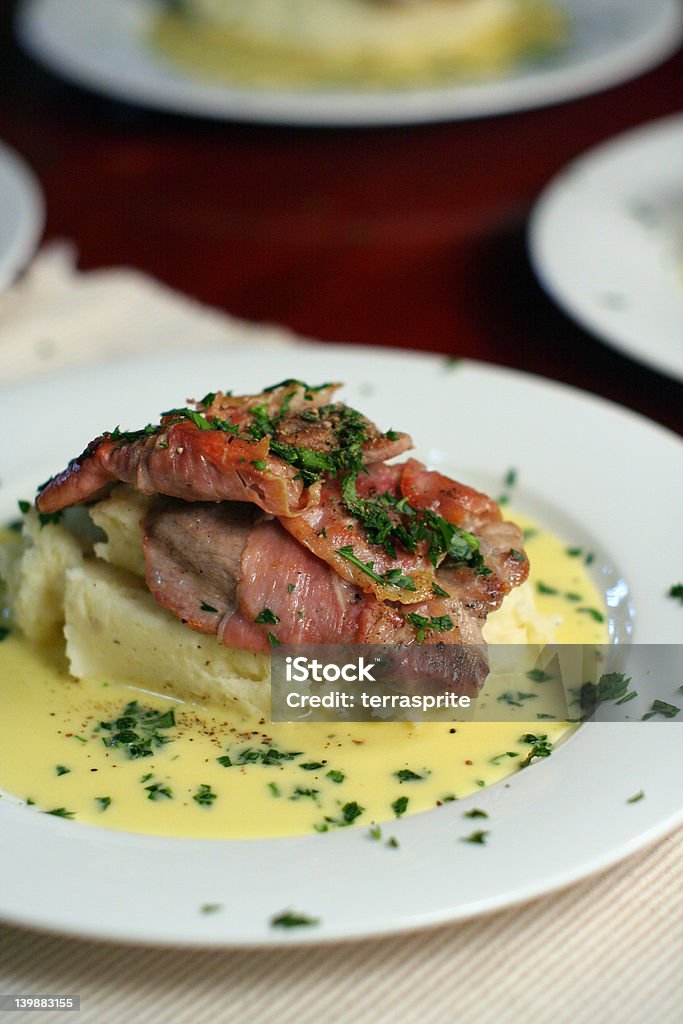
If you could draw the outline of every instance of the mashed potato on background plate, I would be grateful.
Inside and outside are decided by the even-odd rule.
[[[340,85],[371,87],[424,83],[441,79],[495,74],[533,53],[557,46],[566,35],[565,17],[547,0],[185,0],[163,15],[154,26],[153,43],[162,53],[194,73],[256,87]]]

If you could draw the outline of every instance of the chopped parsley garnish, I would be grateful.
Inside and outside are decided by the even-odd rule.
[[[454,624],[450,616],[446,615],[438,617],[428,617],[415,613],[410,613],[405,617],[407,622],[415,628],[417,632],[416,638],[418,644],[424,643],[426,636],[429,631],[442,632],[447,632],[454,629]]]
[[[548,740],[547,733],[537,736],[533,734],[526,734],[520,737],[520,742],[531,745],[531,748],[525,757],[520,763],[519,767],[524,768],[530,765],[533,760],[547,757],[551,755],[553,748],[553,744]]]
[[[595,621],[602,624],[605,620],[604,614],[595,608],[583,606],[577,609],[578,612],[589,616]]]
[[[386,845],[387,847],[396,849],[399,848],[399,843],[396,837],[392,836],[387,840]]]
[[[363,499],[358,495],[356,488],[357,469],[345,475],[341,483],[343,499],[348,510],[364,528],[370,543],[382,547],[390,557],[396,558],[396,544],[400,544],[411,553],[415,553],[420,543],[425,542],[428,556],[434,567],[442,564],[446,567],[467,566],[483,576],[491,572],[485,565],[479,550],[479,541],[476,536],[461,529],[429,509],[417,509],[411,506],[405,498],[398,498],[388,493],[378,497]]]
[[[295,584],[293,583],[289,583],[287,588],[289,593],[291,594],[293,592],[295,588]]]
[[[536,581],[536,589],[539,594],[544,595],[548,595],[552,596],[558,594],[558,590],[553,587],[548,585],[541,581]]]
[[[268,787],[273,797],[279,798],[281,796],[281,792],[276,782],[268,782]]]
[[[517,470],[514,468],[510,468],[507,473],[505,477],[504,482],[505,487],[510,488],[514,487],[517,481]]]
[[[642,720],[645,721],[659,715],[665,718],[671,719],[675,717],[680,713],[681,709],[674,705],[658,699],[654,699],[651,708],[647,713],[642,716]]]
[[[326,777],[336,784],[341,784],[345,779],[345,774],[341,771],[333,769],[326,773]]]
[[[284,928],[309,927],[320,924],[320,919],[298,912],[288,910],[274,916],[270,920],[271,927]]]
[[[280,641],[272,632],[268,631],[267,636],[269,643],[271,647],[276,647],[281,645]]]
[[[131,759],[152,756],[154,748],[159,748],[172,741],[173,737],[162,734],[162,730],[166,730],[176,726],[173,708],[163,712],[145,708],[135,700],[126,705],[122,714],[119,718],[100,723],[97,731],[104,730],[110,735],[102,737],[104,745],[110,748],[125,749]]]
[[[415,591],[415,584],[413,578],[403,574],[399,568],[387,571],[382,577],[383,583],[390,586],[394,586],[409,591]]]
[[[368,837],[376,841],[380,840],[382,836],[382,831],[380,826],[375,824],[376,825],[371,826],[368,832]]]
[[[390,570],[382,576],[374,572],[374,562],[363,563],[355,554],[351,545],[346,545],[336,550],[343,558],[358,568],[373,581],[383,586],[394,586],[414,592],[415,586],[413,578],[402,574],[400,568]]]
[[[644,798],[645,794],[643,790],[641,790],[629,798],[625,801],[629,804],[633,804],[639,802]]]
[[[303,797],[306,798],[310,798],[316,801],[319,795],[319,790],[314,788],[301,787],[296,786],[290,799],[297,800]]]
[[[104,811],[108,809],[112,802],[112,798],[108,796],[102,797],[96,797],[95,800],[99,805],[101,810]]]
[[[342,816],[345,824],[350,825],[357,817],[361,816],[365,809],[355,801],[351,801],[344,804],[342,808]]]
[[[423,780],[424,776],[417,773],[409,769],[405,768],[394,773],[394,776],[402,782],[419,780]]]
[[[306,763],[302,763],[298,766],[303,770],[310,771],[318,770],[324,766],[321,762],[308,762]]]
[[[172,790],[167,786],[161,783],[152,783],[145,787],[149,800],[155,801],[163,797],[165,798],[172,799],[173,795]]]
[[[473,819],[478,818],[482,818],[486,819],[489,817],[488,813],[478,808],[474,808],[469,811],[464,813],[464,817]]]
[[[668,596],[672,598],[677,599],[683,604],[683,583],[679,583],[671,586],[668,592]]]
[[[280,618],[273,611],[266,607],[256,616],[254,621],[258,624],[264,624],[275,625],[280,622]]]
[[[62,818],[69,819],[73,819],[75,812],[68,810],[63,807],[59,807],[47,811],[44,813]]]
[[[216,613],[219,611],[215,607],[202,600],[200,606],[200,610],[212,613]]]
[[[224,767],[258,763],[268,766],[277,766],[284,761],[289,761],[301,756],[302,752],[284,752],[272,747],[261,748],[247,747],[234,756],[234,761],[228,754],[216,759]]]
[[[519,691],[507,691],[497,697],[498,702],[503,702],[516,707],[522,707],[524,701],[537,698],[539,694],[533,693],[527,693]]]
[[[61,776],[65,774],[70,773],[71,769],[67,767],[60,764],[61,765],[57,765],[55,769],[57,776]]]
[[[444,598],[449,598],[452,596],[435,582],[432,582],[432,592],[437,596]]]
[[[624,703],[632,698],[629,694],[628,690],[631,678],[622,673],[615,672],[602,674],[597,685],[589,682],[582,685],[579,694],[579,702],[582,710],[592,713],[597,705],[604,701],[612,700],[618,703]],[[634,691],[633,697],[637,695]]]
[[[485,845],[490,832],[485,830],[478,830],[473,832],[468,836],[461,837],[462,841],[480,845]]]
[[[552,674],[550,674],[539,668],[534,668],[525,673],[526,677],[531,681],[536,682],[545,682],[554,678]]]
[[[396,817],[400,817],[406,812],[409,801],[408,797],[402,796],[392,802],[391,806]]]
[[[490,763],[497,766],[506,758],[514,758],[519,756],[519,752],[513,752],[507,751],[497,755],[496,755],[490,759]]]
[[[211,806],[217,797],[216,793],[212,791],[210,785],[206,784],[199,784],[196,794],[193,794],[193,799],[199,806]]]
[[[252,460],[252,466],[259,471],[263,471],[267,469],[267,462],[261,459]]]

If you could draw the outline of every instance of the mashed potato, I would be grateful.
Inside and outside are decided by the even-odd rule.
[[[195,72],[255,86],[298,85],[332,83],[368,86],[437,80],[443,77],[490,74],[504,69],[531,51],[556,46],[565,34],[564,18],[545,0],[337,0],[184,0],[180,7],[162,17],[154,28],[153,42],[162,52]]]

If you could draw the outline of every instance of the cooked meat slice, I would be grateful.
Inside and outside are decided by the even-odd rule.
[[[242,504],[191,504],[167,498],[155,504],[144,521],[148,585],[155,599],[195,630],[216,634],[224,645],[268,654],[273,644],[392,644],[384,670],[400,686],[428,691],[452,688],[456,679],[459,693],[476,693],[487,672],[479,617],[465,609],[457,598],[432,600],[401,607],[380,601],[339,576],[334,569],[294,540],[275,519],[254,520],[254,510]],[[422,630],[416,629],[415,621],[429,624]],[[435,619],[441,628],[429,627]],[[453,652],[459,646],[463,655]]]
[[[157,602],[170,610],[194,629],[206,633],[216,633],[222,618],[236,609],[236,593],[243,550],[253,526],[255,509],[250,505],[238,503],[189,503],[174,499],[161,499],[152,506],[143,523],[147,586]]]
[[[311,390],[295,381],[260,395],[235,397],[218,394],[207,396],[196,411],[188,408],[172,410],[163,415],[161,425],[134,432],[105,434],[91,442],[86,451],[44,487],[37,500],[38,509],[45,514],[99,496],[111,482],[122,481],[147,494],[159,493],[189,501],[244,501],[254,503],[268,513],[294,517],[318,502],[321,476],[335,471],[349,458],[360,458],[370,463],[397,455],[412,446],[407,434],[381,434],[369,420],[342,404],[323,405],[319,402],[331,396],[332,386]]]
[[[324,562],[317,558],[288,535],[277,521],[263,521],[256,524],[250,535],[242,556],[240,581],[237,589],[238,613],[223,620],[219,632],[220,641],[226,645],[268,652],[271,646],[269,634],[281,643],[321,643],[358,642],[361,612],[367,598],[358,588],[345,581]]]
[[[157,493],[192,501],[234,501],[251,502],[265,510],[286,515],[297,514],[318,499],[319,485],[305,487],[295,468],[282,460],[268,457],[268,440],[248,441],[216,431],[200,429],[191,422],[179,422],[159,429],[156,433],[129,441],[123,441],[106,435],[95,441],[60,474],[51,480],[38,497],[36,505],[41,512],[51,512],[98,497],[106,486],[122,480],[145,494]]]
[[[379,599],[411,604],[431,597],[435,571],[426,554],[424,543],[413,553],[397,545],[394,556],[382,546],[370,542],[366,532],[360,528],[358,520],[345,505],[339,480],[325,480],[321,490],[320,503],[312,507],[296,518],[280,519],[283,527],[311,551],[327,562],[344,579],[373,594]],[[369,467],[368,473],[359,476],[356,484],[358,495],[363,499],[386,493],[397,494],[403,467],[379,465]],[[398,585],[389,581],[398,579]]]
[[[465,608],[481,618],[499,607],[510,590],[524,583],[529,574],[529,562],[524,552],[522,531],[513,523],[503,520],[498,505],[490,498],[435,471],[430,471],[415,459],[405,462],[401,483],[402,493],[414,507],[430,509],[478,538],[480,555],[488,572],[477,571],[463,566],[450,567],[445,562],[439,571],[440,585],[449,593],[459,598]]]

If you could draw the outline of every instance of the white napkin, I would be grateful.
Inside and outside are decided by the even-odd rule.
[[[40,253],[24,276],[11,288],[0,296],[0,385],[74,364],[90,363],[127,354],[183,348],[214,343],[243,344],[256,334],[260,343],[292,343],[295,337],[283,328],[246,323],[180,294],[138,271],[127,268],[105,268],[82,273],[76,270],[76,249],[67,242],[51,244]]]

